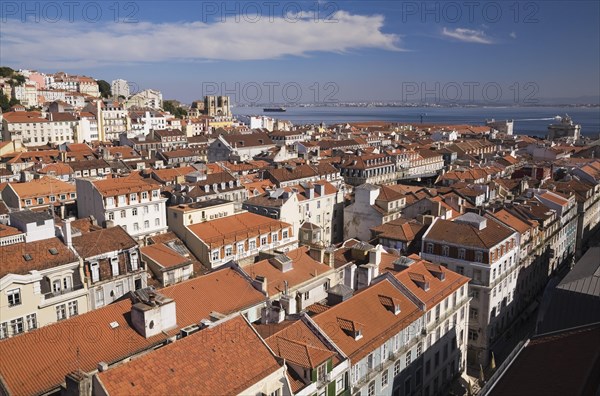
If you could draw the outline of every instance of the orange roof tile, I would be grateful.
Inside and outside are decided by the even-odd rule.
[[[317,315],[313,319],[319,326],[332,340],[353,362],[357,362],[379,347],[388,339],[418,319],[422,314],[418,307],[405,296],[386,279],[359,292],[349,299],[336,305]],[[398,300],[401,312],[397,315],[381,303],[379,295],[387,296]],[[354,329],[362,327],[362,337],[356,340],[350,333]]]
[[[214,244],[218,246],[226,241],[234,241],[246,239],[249,237],[255,237],[273,231],[291,227],[290,224],[252,213],[247,212],[239,214],[188,226],[191,232],[207,244]]]
[[[203,330],[125,364],[97,375],[109,394],[120,395],[164,395],[174,393],[191,395],[196,394],[208,395],[238,394],[278,370],[280,365],[264,342],[240,315],[212,328]]]

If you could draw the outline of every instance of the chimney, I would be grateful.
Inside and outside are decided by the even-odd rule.
[[[147,339],[162,332],[173,329],[177,326],[176,319],[176,305],[174,300],[159,294],[151,287],[133,291],[132,298],[134,303],[131,310],[131,319],[133,327],[142,335]]]
[[[65,219],[63,223],[62,231],[63,235],[63,240],[66,245],[70,250],[72,246],[72,233],[71,220],[69,219]]]
[[[255,288],[263,293],[263,294],[268,295],[267,282],[267,278],[263,276],[257,275],[252,283]]]
[[[335,248],[333,246],[327,247],[324,252],[324,258],[322,262],[332,268],[334,268],[335,260]]]
[[[66,375],[65,382],[66,388],[62,395],[67,396],[92,396],[92,384],[91,377],[83,371],[78,369]]]
[[[382,253],[384,250],[382,246],[381,245],[377,245],[377,246],[369,251],[369,263],[379,265],[381,262],[381,257]]]

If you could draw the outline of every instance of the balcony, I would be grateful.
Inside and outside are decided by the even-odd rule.
[[[49,292],[44,294],[44,298],[46,299],[50,299],[56,297],[68,294],[73,292],[79,290],[83,289],[83,284],[77,284],[70,288],[63,289],[53,292]]]

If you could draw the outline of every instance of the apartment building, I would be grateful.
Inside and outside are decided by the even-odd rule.
[[[147,287],[147,274],[141,263],[138,243],[120,226],[98,230],[74,236],[70,221],[66,220],[63,226],[63,234],[68,243],[70,239],[73,247],[81,259],[82,266],[86,275],[85,280],[89,294],[88,298],[90,310],[98,308],[118,300],[131,291]]]
[[[359,186],[366,183],[371,184],[393,184],[398,180],[398,176],[396,168],[395,160],[392,155],[384,154],[362,154],[351,156],[343,161],[340,167],[340,174],[344,179],[346,183],[355,186]]]
[[[166,198],[162,198],[160,192],[160,186],[145,179],[139,179],[131,177],[113,178],[99,180],[82,178],[76,180],[76,187],[78,194],[77,206],[79,218],[93,216],[101,224],[108,228],[112,226],[121,226],[128,234],[137,239],[161,233],[167,230],[166,215]]]
[[[348,206],[344,208],[344,239],[357,238],[363,241],[369,241],[371,238],[371,228],[381,225],[385,223],[399,218],[402,214],[402,210],[406,205],[406,197],[397,187],[387,186],[378,186],[370,184],[364,184],[355,189],[354,202]]]
[[[423,237],[421,256],[426,260],[445,266],[449,269],[470,278],[469,292],[473,299],[470,306],[468,335],[469,341],[468,359],[470,364],[486,366],[490,358],[492,342],[515,318],[516,309],[514,302],[516,295],[517,277],[519,273],[519,233],[490,216],[481,216],[474,213],[467,213],[451,221],[437,218]]]
[[[278,251],[284,252],[298,248],[297,236],[293,232],[293,228],[290,224],[251,213],[246,212],[186,226],[185,230],[179,231],[178,235],[206,268],[213,269],[234,260],[242,265],[252,263],[261,251],[273,252]]]
[[[2,260],[0,271],[0,339],[11,337],[84,313],[88,311],[88,291],[83,279],[83,275],[78,257],[59,239],[52,235],[44,239],[27,242],[19,242],[0,246],[0,256]]]
[[[308,244],[315,242],[328,246],[341,241],[343,236],[342,228],[344,199],[343,190],[339,190],[327,181],[319,181],[312,183],[302,182],[296,185],[268,191],[264,194],[252,197],[244,201],[242,208],[250,212],[277,219],[292,224],[294,228],[294,232],[301,240]],[[299,229],[307,223],[313,225],[312,230],[320,235],[303,236]]]
[[[12,208],[21,210],[26,209],[34,209],[36,210],[48,208],[52,209],[55,213],[63,218],[75,209],[76,199],[76,189],[72,184],[62,181],[51,176],[47,176],[39,179],[34,179],[26,183],[8,183],[2,192],[2,198],[7,206]]]
[[[2,125],[2,136],[4,141],[19,140],[25,146],[37,146],[52,143],[71,143],[75,142],[78,128],[80,121],[78,117],[71,113],[51,113],[17,111],[3,114]]]

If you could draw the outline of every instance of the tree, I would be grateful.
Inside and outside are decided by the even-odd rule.
[[[97,80],[101,97],[106,98],[110,98],[111,96],[111,85],[107,82],[104,80]]]
[[[175,104],[170,100],[165,100],[163,103],[163,110],[167,111],[173,115],[177,118],[182,118],[186,116],[187,116],[187,112],[184,108],[175,106]]]
[[[10,108],[15,105],[20,104],[20,101],[14,98],[10,98],[10,99],[2,92],[0,92],[0,107],[2,110],[2,112],[6,112],[10,111]]]
[[[0,67],[0,77],[10,77],[14,74],[14,70],[12,68],[8,67]]]

